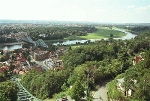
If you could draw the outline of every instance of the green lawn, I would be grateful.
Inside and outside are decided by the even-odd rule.
[[[111,33],[113,34],[113,38],[119,38],[125,36],[126,34],[120,31],[114,30],[115,29],[102,28],[98,28],[98,30],[96,32],[92,33],[88,33],[88,35],[86,36],[78,36],[79,38],[86,39],[98,39],[105,38],[109,38]]]

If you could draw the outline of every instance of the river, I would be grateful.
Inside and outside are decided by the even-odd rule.
[[[1,48],[4,50],[13,50],[22,48],[22,45],[20,44],[16,45],[8,45],[7,47],[7,45]]]
[[[124,29],[114,28],[114,30],[116,30],[126,33],[126,35],[120,38],[115,38],[113,39],[118,39],[127,40],[131,39],[137,36],[138,35],[133,34],[129,32]],[[58,44],[65,45],[69,45],[79,43],[84,43],[88,41],[89,40],[66,40],[68,41],[60,42],[53,43],[53,45],[60,45]],[[97,40],[102,40],[100,39],[90,39],[91,42],[93,42]],[[104,38],[105,40],[109,38]]]
[[[115,38],[113,39],[118,39],[127,40],[131,39],[137,36],[138,35],[132,34],[132,33],[125,30],[125,29],[113,28],[116,30],[126,33],[126,36],[124,36],[121,38]]]

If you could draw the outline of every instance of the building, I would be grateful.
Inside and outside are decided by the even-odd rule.
[[[133,61],[133,65],[137,64],[138,62],[144,60],[144,58],[140,55],[142,54],[139,55],[134,57]]]
[[[5,71],[9,71],[9,68],[7,66],[3,66],[1,67],[0,68],[0,73]]]
[[[124,93],[125,96],[132,96],[132,89],[131,89],[133,87],[130,87],[130,90],[129,88],[127,92],[126,90],[125,92],[124,81],[125,83],[124,78],[120,78],[122,79],[117,79],[117,89],[118,89],[123,93]],[[137,82],[137,80],[132,80],[134,83],[135,85]]]
[[[48,58],[49,54],[49,52],[47,51],[37,51],[33,52],[33,57],[35,61],[40,61],[45,59]]]
[[[16,57],[16,65],[15,63],[16,67],[13,71],[13,73],[18,74],[24,74],[28,72],[29,71],[29,67],[23,54],[21,53],[18,53],[14,54]]]

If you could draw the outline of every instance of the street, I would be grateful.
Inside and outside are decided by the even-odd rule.
[[[101,86],[95,93],[94,91],[94,95],[93,98],[94,96],[94,101],[107,101],[107,89],[105,84],[104,86]]]

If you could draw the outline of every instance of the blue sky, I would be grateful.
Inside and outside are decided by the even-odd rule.
[[[0,19],[5,19],[24,20],[47,20],[54,21],[52,20],[65,21],[81,21],[100,22],[119,23],[150,23],[150,0],[0,0]]]

